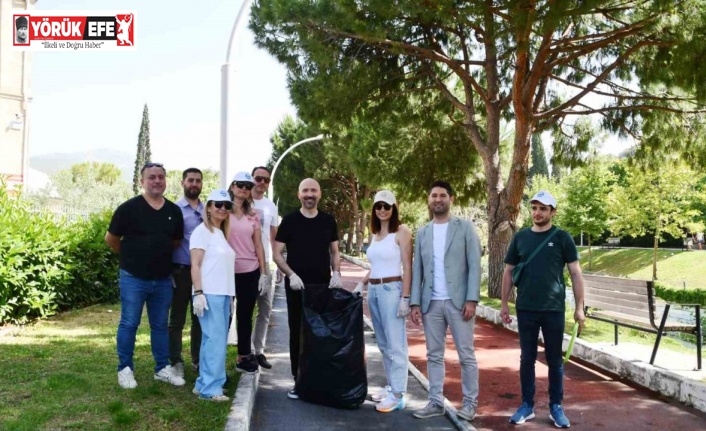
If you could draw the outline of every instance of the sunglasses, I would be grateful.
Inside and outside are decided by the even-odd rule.
[[[200,212],[196,210],[194,210],[194,214],[198,217],[199,221],[200,222],[202,223],[203,222],[203,218]]]
[[[164,165],[160,163],[148,162],[146,163],[145,163],[141,170],[142,173],[145,169],[155,167],[164,169]]]
[[[393,207],[387,203],[379,202],[374,205],[374,209],[376,210],[380,210],[384,209],[384,210],[388,211]]]
[[[239,181],[237,181],[233,183],[235,186],[241,189],[246,189],[251,191],[254,186],[254,184],[249,182]]]
[[[217,201],[213,203],[214,207],[217,209],[225,208],[225,210],[229,211],[233,209],[233,204],[232,202],[224,201]]]
[[[270,183],[271,179],[270,177],[259,176],[255,176],[254,179],[255,181],[259,183],[261,182],[268,183],[266,184]]]

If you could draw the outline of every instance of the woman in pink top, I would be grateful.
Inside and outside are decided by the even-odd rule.
[[[237,301],[236,312],[238,343],[238,354],[236,364],[236,370],[243,373],[252,374],[257,372],[259,368],[257,361],[251,350],[251,340],[253,313],[258,295],[267,291],[268,282],[264,260],[264,251],[261,240],[261,229],[258,215],[251,203],[251,191],[255,183],[251,175],[246,172],[237,172],[229,189],[230,195],[234,204],[233,210],[229,217],[230,228],[228,236],[228,242],[234,250],[236,255],[235,264],[235,274],[236,296]]]

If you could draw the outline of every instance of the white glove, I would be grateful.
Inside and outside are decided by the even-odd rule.
[[[398,307],[397,313],[397,317],[399,317],[404,318],[410,314],[410,298],[401,298]]]
[[[193,312],[197,317],[203,317],[204,311],[209,309],[207,302],[206,296],[203,294],[198,294],[193,297],[193,302],[192,306]]]
[[[337,288],[342,288],[341,276],[340,272],[336,271],[334,271],[331,278],[329,286],[330,289]]]
[[[261,274],[259,279],[258,286],[259,295],[261,296],[266,294],[267,293],[270,286],[269,281],[269,277],[265,274]]]
[[[289,276],[290,282],[290,288],[293,290],[298,291],[304,289],[304,284],[300,277],[294,273],[293,273]]]
[[[362,282],[358,282],[355,288],[352,293],[354,296],[358,296],[359,298],[361,295],[362,297],[364,284]]]

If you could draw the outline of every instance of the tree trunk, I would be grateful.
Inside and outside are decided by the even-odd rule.
[[[653,281],[657,280],[657,267],[658,247],[658,243],[659,233],[657,230],[655,233],[653,251],[653,272],[652,279]]]
[[[355,231],[355,222],[356,222],[355,218],[351,218],[349,225],[348,232],[348,237],[346,241],[346,251],[348,254],[352,254],[352,250],[353,238]]]
[[[504,258],[511,240],[517,229],[516,222],[519,212],[522,197],[526,183],[531,132],[531,126],[528,121],[522,121],[518,119],[516,123],[514,152],[507,185],[503,184],[498,145],[493,153],[489,153],[490,143],[481,154],[484,165],[488,198],[487,212],[489,237],[488,242],[488,294],[490,298],[501,298],[504,267]],[[509,299],[514,300],[514,289]]]

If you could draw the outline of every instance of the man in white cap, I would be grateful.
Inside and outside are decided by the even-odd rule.
[[[520,380],[522,395],[522,403],[516,413],[510,417],[509,423],[520,424],[534,418],[535,366],[538,348],[538,333],[542,331],[548,368],[550,418],[558,428],[567,428],[571,425],[564,413],[562,405],[563,393],[563,374],[562,345],[565,322],[565,288],[563,276],[564,265],[568,265],[572,281],[575,304],[574,318],[582,329],[585,318],[583,308],[583,281],[578,252],[570,234],[552,225],[552,219],[556,213],[557,201],[548,191],[540,191],[530,200],[533,226],[516,233],[506,255],[502,286],[501,318],[506,324],[511,322],[508,301],[513,285],[517,285],[517,298],[516,302],[518,330],[521,351]]]

